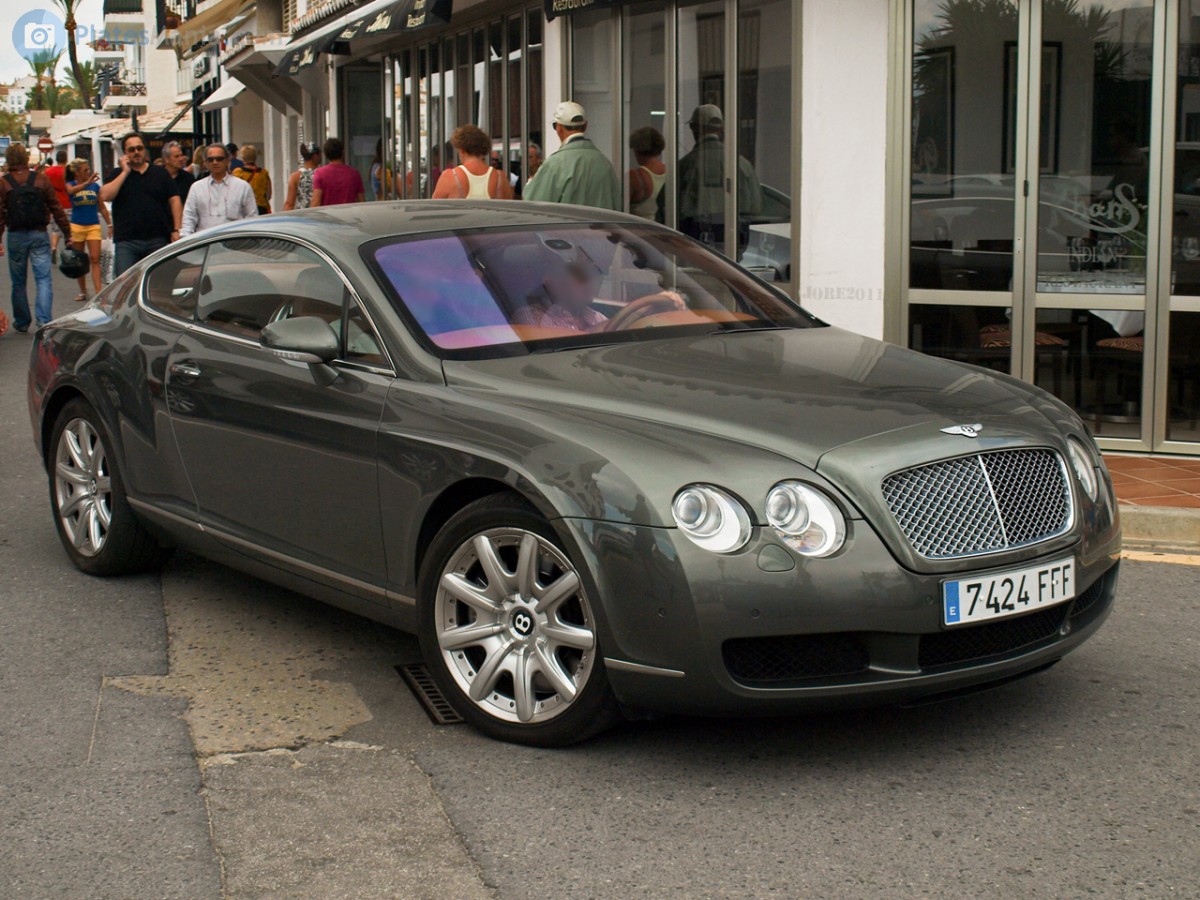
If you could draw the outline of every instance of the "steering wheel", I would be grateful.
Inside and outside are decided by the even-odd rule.
[[[604,324],[602,331],[608,332],[640,327],[637,323],[650,316],[662,313],[680,310],[680,304],[676,297],[660,293],[641,297],[631,302],[617,312]]]

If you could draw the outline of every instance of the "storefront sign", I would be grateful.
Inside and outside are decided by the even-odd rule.
[[[347,54],[351,52],[351,42],[359,39],[409,32],[429,25],[449,23],[452,11],[452,0],[397,0],[368,15],[348,16],[340,27],[314,38],[302,39],[287,52],[273,74],[293,76],[315,63],[324,53]]]
[[[594,9],[608,8],[628,5],[636,0],[544,0],[544,12],[547,20],[551,20],[559,16],[572,15]]]

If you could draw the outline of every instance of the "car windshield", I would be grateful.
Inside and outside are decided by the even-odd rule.
[[[813,327],[823,324],[782,295],[723,258],[675,232],[655,226],[605,224],[468,230],[445,232],[373,242],[364,253],[393,303],[423,340],[443,358],[487,358],[713,331]]]

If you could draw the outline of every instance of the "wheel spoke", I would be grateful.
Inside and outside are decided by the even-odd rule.
[[[519,550],[517,569],[517,590],[524,598],[531,598],[535,596],[540,558],[540,547],[537,537],[533,534],[528,532],[523,535]]]
[[[538,647],[536,653],[540,671],[559,695],[568,702],[575,698],[577,691],[576,687],[570,676],[562,667],[556,656],[544,647]]]
[[[575,594],[581,588],[578,574],[573,571],[567,571],[546,588],[537,603],[537,610],[541,613],[552,613],[562,602]]]
[[[470,646],[481,644],[486,640],[504,631],[504,624],[497,622],[477,623],[472,624],[442,632],[438,637],[439,646],[444,650],[450,651]]]
[[[456,573],[448,573],[442,576],[441,586],[452,598],[468,605],[485,615],[495,618],[499,617],[501,610],[500,601],[504,595],[493,593],[494,589],[491,584],[486,588],[481,588]]]
[[[71,517],[81,510],[88,498],[87,493],[80,491],[75,491],[60,508],[60,515],[65,518]]]
[[[108,495],[111,491],[111,478],[105,475],[96,477],[96,489],[98,495]]]
[[[502,672],[503,664],[513,650],[514,646],[511,642],[505,641],[491,650],[488,656],[480,667],[470,685],[469,696],[474,702],[481,702],[493,689]]]
[[[89,507],[87,515],[87,522],[88,526],[87,530],[88,540],[93,551],[99,550],[102,544],[104,532],[100,513],[96,504],[93,502]]]
[[[102,502],[96,502],[95,507],[99,521],[106,533],[111,525],[111,511],[106,503]]]
[[[536,666],[531,664],[529,652],[522,652],[517,656],[515,670],[513,674],[514,690],[514,696],[517,717],[522,722],[530,722],[536,710],[536,700],[532,680],[537,670]]]
[[[56,465],[56,476],[61,479],[73,485],[81,487],[86,487],[88,483],[89,479],[87,474],[77,467],[61,462]]]
[[[63,440],[76,468],[87,474],[90,469],[89,460],[90,454],[84,447],[80,434],[73,430],[63,431]]]
[[[543,634],[551,644],[567,647],[582,651],[591,651],[595,645],[595,637],[592,631],[579,627],[559,622],[546,624],[542,629]]]
[[[82,551],[86,546],[91,527],[92,507],[90,497],[88,502],[84,504],[72,535],[73,544],[76,549]]]
[[[494,597],[502,597],[511,593],[514,587],[512,583],[512,575],[505,570],[502,562],[497,555],[495,547],[486,535],[476,535],[473,544],[476,554],[488,580],[489,588],[488,595]]]

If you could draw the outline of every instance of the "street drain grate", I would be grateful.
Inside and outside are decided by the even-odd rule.
[[[451,725],[463,723],[464,719],[458,714],[437,687],[424,663],[416,663],[396,666],[397,670],[435,725]]]

